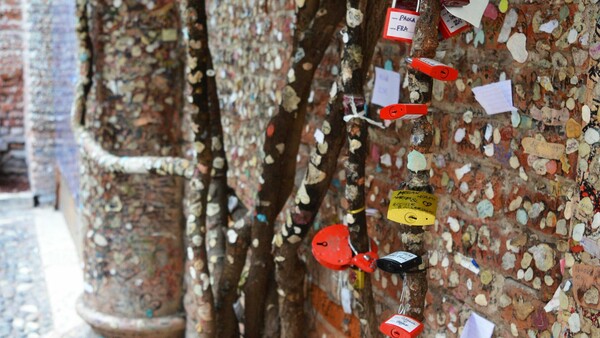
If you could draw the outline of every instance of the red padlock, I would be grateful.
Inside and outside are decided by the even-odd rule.
[[[386,321],[380,325],[379,330],[384,334],[390,337],[397,338],[413,338],[417,337],[424,330],[424,325],[420,322],[411,317],[403,315],[397,314],[391,317]]]
[[[415,10],[410,10],[401,5],[397,6],[396,4],[396,0],[394,0],[391,8],[388,9],[385,21],[383,33],[383,38],[391,40],[400,41],[410,43],[412,42],[415,32],[416,24],[419,18],[419,7],[420,1],[418,1]]]
[[[427,104],[395,104],[384,107],[380,111],[380,118],[386,120],[391,120],[402,119],[400,120],[413,119],[418,118],[427,114],[428,108]]]
[[[413,68],[428,75],[433,78],[438,80],[445,81],[452,81],[458,79],[458,71],[451,67],[432,59],[426,58],[406,58],[407,63]]]
[[[447,9],[443,8],[440,13],[439,31],[445,39],[452,37],[461,33],[469,29],[470,25],[465,21],[451,14]]]
[[[352,256],[352,251],[349,244],[349,234],[348,227],[342,224],[336,224],[324,228],[317,232],[312,241],[312,251],[315,258],[320,264],[330,269],[337,270],[341,270],[345,269],[351,264]]]
[[[462,7],[470,4],[470,0],[441,0],[441,2],[442,6],[451,7]]]
[[[377,253],[378,249],[377,245],[371,239],[371,248],[370,252],[364,253],[359,253],[352,257],[351,264],[363,271],[369,273],[373,273],[377,266],[376,261],[379,257]]]
[[[372,273],[376,267],[376,260],[379,258],[377,253],[378,247],[372,239],[370,241],[371,252],[354,254],[349,239],[349,232],[348,227],[342,224],[336,224],[324,228],[316,233],[312,241],[312,253],[316,260],[322,265],[333,270],[343,270],[352,265],[365,272]]]

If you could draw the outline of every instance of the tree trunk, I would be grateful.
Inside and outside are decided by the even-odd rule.
[[[268,282],[274,272],[273,258],[271,254],[275,220],[292,190],[294,182],[296,158],[304,123],[307,102],[313,77],[335,30],[343,15],[343,0],[326,1],[309,0],[298,11],[298,20],[294,40],[292,71],[294,75],[283,88],[283,97],[278,112],[268,124],[264,146],[263,177],[264,182],[259,189],[255,218],[252,227],[252,243],[251,247],[252,257],[248,280],[245,286],[245,335],[250,338],[261,337],[264,326],[265,300]]]
[[[303,181],[297,191],[294,205],[291,209],[291,215],[287,224],[283,225],[275,240],[276,248],[275,263],[276,261],[278,287],[280,294],[280,309],[281,337],[306,337],[306,321],[304,307],[305,300],[304,287],[306,268],[305,264],[300,259],[297,252],[301,242],[289,239],[293,236],[305,237],[314,221],[318,211],[328,190],[338,163],[339,154],[345,142],[343,135],[346,124],[343,120],[344,110],[342,99],[344,93],[340,74],[329,93],[334,93],[327,106],[325,119],[320,129],[324,133],[323,141],[313,146],[307,170]],[[364,16],[365,24],[365,32],[360,43],[363,51],[362,65],[360,70],[362,79],[366,77],[376,45],[382,30],[387,6],[386,2],[372,1],[367,4],[366,12]]]
[[[433,58],[438,45],[438,25],[441,6],[439,0],[421,0],[421,14],[416,26],[411,51],[411,57],[424,57]],[[426,269],[413,273],[403,274],[403,284],[400,313],[410,316],[420,321],[424,321],[424,304],[428,286]],[[411,68],[407,70],[410,103],[429,103],[431,99],[433,82],[432,78]],[[430,148],[433,142],[433,127],[426,116],[413,121],[411,133],[411,149],[426,154],[430,152]],[[410,235],[401,237],[406,250],[420,256],[424,256],[427,252],[424,246],[424,227],[402,225],[402,231]],[[409,171],[408,180],[402,184],[401,189],[433,192],[433,188],[429,184],[429,169],[418,171]]]

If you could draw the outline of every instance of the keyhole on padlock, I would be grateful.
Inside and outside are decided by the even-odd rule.
[[[328,242],[324,241],[322,242],[317,242],[316,244],[321,246],[326,247],[328,246]]]

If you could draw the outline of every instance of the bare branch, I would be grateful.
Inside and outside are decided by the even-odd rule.
[[[343,103],[346,116],[355,116],[347,122],[348,157],[345,164],[346,176],[345,198],[350,206],[346,218],[350,235],[350,243],[358,253],[370,252],[365,210],[365,164],[368,145],[368,122],[357,116],[365,111],[365,102],[363,89],[364,81],[361,71],[363,63],[363,54],[360,43],[362,39],[364,24],[363,17],[367,2],[363,0],[347,0],[346,20],[347,26],[344,38],[345,44],[341,64],[342,86],[344,93]],[[375,311],[370,274],[364,273],[364,287],[354,289],[355,303],[354,308],[361,325],[361,337],[372,337],[377,335],[377,317]]]
[[[223,133],[217,88],[215,75],[207,77],[208,87],[208,100],[210,116],[210,130],[213,158],[207,208],[208,253],[209,269],[211,273],[212,282],[214,286],[213,291],[216,298],[218,293],[217,290],[220,283],[224,263],[225,249],[225,239],[224,234],[226,230],[228,221],[229,213],[227,202],[229,189],[227,182],[227,174],[228,166],[224,148]],[[207,46],[207,67],[214,72],[212,60],[212,56]]]
[[[239,337],[239,332],[238,323],[233,306],[238,298],[238,283],[246,261],[246,256],[250,241],[252,216],[238,198],[232,190],[229,190],[228,199],[230,200],[234,199],[232,210],[229,211],[232,219],[232,225],[228,228],[226,236],[227,238],[226,242],[225,263],[222,273],[221,281],[218,286],[217,293],[217,299],[215,304],[216,312],[216,319],[219,324],[217,328],[217,337]]]
[[[188,309],[187,313],[193,316],[187,320],[194,320],[196,324],[196,331],[199,337],[215,337],[214,299],[209,275],[206,245],[206,205],[211,175],[210,170],[212,163],[212,143],[210,129],[210,117],[207,77],[214,76],[214,71],[209,74],[209,63],[208,34],[206,24],[205,1],[195,1],[189,0],[182,3],[182,17],[189,36],[186,41],[187,62],[186,77],[188,88],[191,92],[186,99],[191,105],[191,112],[192,128],[194,132],[193,148],[196,165],[194,175],[189,181],[190,193],[188,199],[188,216],[186,224],[186,234],[188,238],[188,258],[190,262],[191,291],[194,297],[195,309]]]

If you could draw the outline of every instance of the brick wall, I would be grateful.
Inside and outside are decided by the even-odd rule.
[[[21,3],[17,0],[7,0],[0,3],[0,181],[2,185],[11,185],[15,180],[27,182],[27,169],[25,151],[25,143],[23,121],[23,97],[22,26]]]
[[[597,59],[593,30],[598,8],[594,1],[510,1],[505,14],[497,10],[500,1],[491,0],[496,12],[484,18],[482,26],[441,44],[437,58],[456,67],[460,73],[459,79],[449,83],[435,82],[433,111],[429,116],[436,130],[431,167],[432,182],[440,199],[437,224],[429,229],[427,239],[429,251],[429,289],[426,312],[426,336],[458,337],[470,313],[474,311],[496,323],[495,335],[501,337],[520,336],[598,335],[598,313],[576,303],[571,289],[561,295],[563,301],[557,310],[546,313],[543,308],[558,287],[571,279],[571,269],[577,262],[596,267],[599,261],[587,253],[581,253],[572,228],[581,221],[588,237],[598,240],[598,226],[590,221],[598,209],[594,179],[588,183],[586,171],[595,173],[596,115],[589,86],[598,78],[587,79],[591,53]],[[258,179],[264,126],[274,112],[281,94],[279,89],[286,76],[291,43],[294,1],[210,2],[212,37],[211,44],[217,70],[230,158],[231,178],[251,206]],[[384,217],[391,193],[407,175],[406,168],[410,123],[395,122],[385,130],[370,129],[371,149],[367,168],[368,184],[367,207],[374,211],[368,221],[370,235],[378,241],[381,255],[401,249],[399,228]],[[315,129],[323,115],[329,87],[338,69],[338,44],[334,42],[318,72],[308,124],[300,151],[298,179],[301,179]],[[471,88],[503,79],[512,79],[514,104],[519,112],[488,116],[474,99]],[[373,275],[381,320],[398,309],[402,279],[379,271]],[[335,336],[349,334],[347,327],[351,320],[341,313],[341,308],[311,300],[316,315],[313,330]],[[305,246],[304,254],[311,270],[311,292],[326,295],[330,301],[340,304],[339,275],[318,266]],[[343,178],[342,174],[336,176],[314,229],[337,222],[342,216]],[[406,46],[381,40],[372,63],[378,67],[390,66],[404,76]],[[526,152],[522,143],[541,139],[568,147],[553,159]],[[460,266],[460,257],[473,258],[482,269],[478,275]],[[582,182],[591,197],[578,202]],[[524,47],[528,57],[523,63],[517,60]],[[523,36],[526,42],[519,48],[519,41]],[[377,107],[370,108],[373,118]]]

